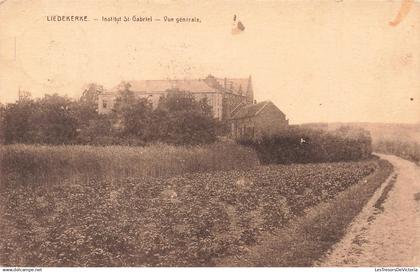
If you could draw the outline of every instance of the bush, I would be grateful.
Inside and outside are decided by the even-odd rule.
[[[256,141],[242,141],[241,143],[252,147],[256,150],[261,163],[265,164],[274,163],[280,163],[282,164],[295,163],[326,162],[345,161],[354,161],[368,158],[371,154],[371,139],[368,132],[360,130],[351,130],[348,128],[341,128],[333,132],[329,132],[318,130],[292,128],[274,136],[266,137]]]
[[[157,108],[154,112],[153,121],[151,128],[152,139],[171,144],[179,145],[182,144],[207,144],[216,141],[216,131],[217,125],[212,115],[211,108],[204,99],[197,102],[191,93],[174,90],[169,90],[166,97],[162,97]]]
[[[377,152],[396,155],[414,162],[420,163],[420,144],[416,142],[410,142],[394,140],[382,140],[374,143],[374,150]]]
[[[16,103],[8,104],[5,108],[3,113],[2,124],[4,131],[4,140],[6,144],[15,143],[24,143],[65,144],[74,143],[77,133],[77,119],[72,109],[73,103],[69,98],[56,95],[46,95],[44,98],[35,100],[28,98],[20,100]]]

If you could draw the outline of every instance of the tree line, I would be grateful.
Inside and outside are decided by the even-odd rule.
[[[2,142],[6,144],[20,143],[31,144],[81,144],[104,145],[142,145],[152,142],[163,142],[171,144],[198,144],[214,142],[216,138],[216,132],[220,124],[212,117],[212,110],[205,99],[197,101],[191,93],[177,90],[168,90],[167,95],[161,97],[156,108],[153,108],[151,101],[145,98],[139,98],[130,89],[130,83],[125,83],[123,89],[119,91],[111,114],[99,114],[97,110],[98,106],[98,96],[103,90],[102,86],[90,83],[79,99],[75,100],[57,94],[46,95],[42,98],[34,99],[29,95],[22,97],[16,102],[5,105],[0,105],[0,137]]]
[[[374,151],[387,154],[392,154],[417,163],[420,164],[420,143],[414,141],[410,141],[400,140],[396,138],[391,138],[387,139],[383,139],[379,140],[374,143]]]

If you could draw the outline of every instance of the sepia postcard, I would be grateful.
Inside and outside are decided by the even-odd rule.
[[[0,271],[49,271],[103,269],[141,270],[147,267],[190,268],[274,267],[291,270],[317,269],[372,271],[420,271],[420,0],[304,0],[300,1],[178,0],[0,0]]]

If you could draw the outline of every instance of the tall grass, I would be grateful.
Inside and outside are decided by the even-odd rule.
[[[27,184],[71,181],[76,182],[92,178],[101,179],[117,179],[126,177],[147,176],[171,176],[185,173],[235,169],[246,169],[260,164],[254,150],[232,143],[216,143],[209,145],[190,147],[179,147],[163,144],[159,144],[143,147],[111,146],[104,147],[84,146],[52,146],[12,145],[0,146],[0,169],[1,185],[10,184]]]

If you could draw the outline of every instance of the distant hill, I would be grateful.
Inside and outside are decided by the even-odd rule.
[[[371,134],[373,141],[376,142],[382,140],[414,141],[420,143],[420,123],[416,124],[396,123],[379,123],[357,122],[344,122],[342,123],[308,123],[300,124],[301,127],[311,128],[315,129],[334,130],[342,126],[349,126],[355,128],[362,128],[368,130]]]

